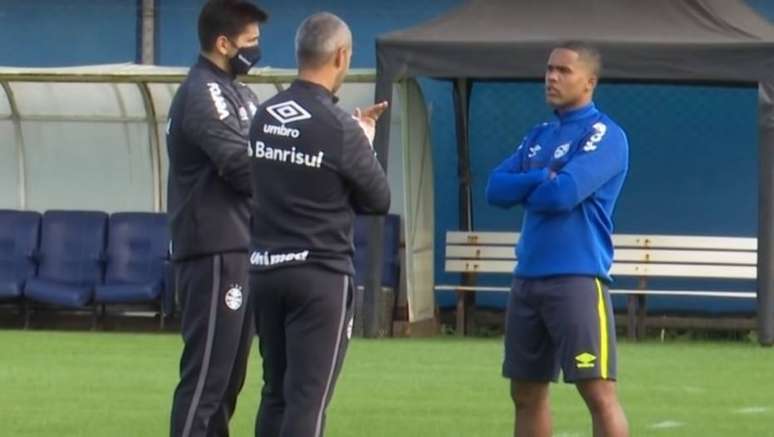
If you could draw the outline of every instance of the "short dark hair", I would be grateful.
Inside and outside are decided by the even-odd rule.
[[[602,69],[602,56],[598,49],[589,43],[582,41],[566,41],[555,47],[558,49],[566,49],[578,53],[580,59],[586,62],[591,68],[593,73],[598,77],[601,75]]]
[[[232,0],[209,0],[201,10],[198,21],[198,32],[200,47],[204,52],[212,49],[218,37],[222,34],[232,39],[243,32],[247,26],[253,23],[264,23],[268,18],[268,14],[263,10],[254,4],[246,1]]]
[[[306,18],[297,29],[295,40],[296,57],[299,68],[317,68],[326,63],[339,47],[352,45],[351,31],[346,23],[340,17],[328,12],[320,12]]]

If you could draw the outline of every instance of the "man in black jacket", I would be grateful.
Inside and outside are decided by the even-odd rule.
[[[255,203],[252,228],[251,285],[263,361],[264,384],[255,435],[262,437],[321,437],[323,431],[325,414],[351,333],[353,285],[353,225],[355,214],[384,214],[389,210],[390,194],[386,175],[376,158],[371,145],[376,120],[387,104],[375,105],[352,116],[336,106],[336,94],[348,70],[352,45],[350,29],[342,20],[327,12],[308,17],[298,29],[295,45],[300,77],[288,88],[263,104],[256,114],[249,134]]]
[[[172,239],[170,248],[177,288],[182,306],[182,335],[185,343],[180,365],[180,381],[174,393],[171,422],[171,436],[228,436],[228,420],[234,412],[237,396],[243,384],[252,332],[252,313],[248,304],[249,204],[251,194],[248,137],[250,121],[258,106],[257,98],[247,86],[236,81],[236,76],[245,74],[260,59],[259,26],[268,16],[251,2],[212,0],[202,8],[198,24],[201,55],[178,90],[172,103],[167,131],[167,146],[170,164],[168,186],[168,212]]]

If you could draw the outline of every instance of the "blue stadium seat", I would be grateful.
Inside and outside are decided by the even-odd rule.
[[[25,297],[31,301],[71,308],[83,308],[92,302],[95,286],[102,282],[103,270],[103,257],[107,224],[107,214],[102,212],[82,211],[48,211],[43,215],[41,231],[40,262],[37,277],[27,281],[24,292]]]
[[[116,213],[111,216],[109,222],[104,283],[95,287],[95,302],[99,304],[116,304],[157,303],[161,309],[168,257],[169,236],[165,214],[155,213]]]
[[[19,300],[22,296],[26,281],[34,276],[36,272],[35,257],[38,249],[40,230],[40,222],[41,218],[39,213],[30,211],[0,210],[0,300],[4,301],[11,300]]]
[[[384,245],[382,275],[382,286],[397,290],[399,286],[400,270],[400,215],[390,214],[385,217],[384,234]],[[355,233],[354,237],[355,247],[355,254],[354,258],[355,270],[355,283],[359,286],[363,286],[366,280],[368,267],[368,245],[370,228],[366,217],[357,216],[355,223]]]

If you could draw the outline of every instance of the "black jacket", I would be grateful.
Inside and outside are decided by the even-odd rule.
[[[172,239],[171,250],[173,259],[178,260],[225,252],[248,251],[249,241],[250,161],[248,155],[248,136],[250,121],[257,109],[258,99],[247,86],[235,81],[233,77],[201,56],[178,90],[171,105],[167,130],[167,148],[169,160],[168,197],[167,207]]]
[[[251,265],[254,271],[305,263],[313,263],[338,272],[353,274],[353,227],[355,214],[385,214],[389,211],[390,193],[387,178],[364,132],[355,119],[336,105],[336,98],[322,86],[297,79],[287,90],[278,94],[259,107],[250,130],[250,153],[252,161],[255,208],[253,212]]]

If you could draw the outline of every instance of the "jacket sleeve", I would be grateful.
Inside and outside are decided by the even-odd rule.
[[[613,178],[626,170],[628,163],[628,141],[623,131],[617,126],[609,126],[603,122],[598,122],[593,127],[592,133],[580,147],[576,153],[564,167],[555,177],[542,183],[530,194],[525,203],[526,208],[531,211],[549,213],[561,213],[569,211],[591,196]]]
[[[217,82],[199,83],[193,82],[189,86],[183,122],[183,130],[188,140],[200,147],[213,163],[220,177],[236,191],[247,196],[251,196],[250,163],[248,153],[248,140],[242,133],[237,112],[222,94],[222,89]]]
[[[340,163],[340,171],[343,177],[350,185],[352,189],[350,201],[356,213],[377,215],[386,214],[390,207],[390,191],[387,176],[379,163],[367,137],[363,130],[354,119],[349,118],[342,121],[342,145]]]
[[[508,208],[521,204],[536,186],[549,179],[549,169],[535,169],[524,172],[522,168],[523,154],[530,136],[528,135],[522,142],[515,153],[506,159],[491,171],[486,188],[486,199],[489,204],[503,208]]]

